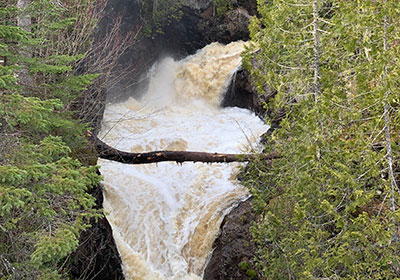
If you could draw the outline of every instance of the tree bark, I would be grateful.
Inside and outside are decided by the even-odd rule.
[[[210,153],[204,152],[182,151],[157,151],[141,153],[132,153],[121,151],[111,147],[90,133],[88,134],[100,158],[119,162],[127,164],[141,164],[154,163],[166,161],[174,161],[178,163],[187,162],[221,163],[238,162],[245,162],[256,159],[267,160],[271,160],[279,157],[278,153],[260,154],[232,154]]]
[[[17,19],[17,25],[27,32],[30,32],[31,30],[31,16],[25,10],[30,3],[31,5],[32,0],[18,0],[17,3],[17,7],[21,12]]]
[[[314,0],[313,5],[313,19],[314,17],[313,23],[314,31],[313,29],[314,43],[314,94],[315,100],[317,96],[321,94],[320,73],[320,50],[319,29],[319,11],[318,0]]]
[[[17,18],[17,26],[29,33],[32,31],[32,23],[31,16],[30,14],[26,12],[26,8],[32,3],[32,0],[18,0],[17,3],[17,8],[19,9],[20,13]],[[24,65],[22,69],[20,70],[18,74],[19,78],[19,84],[23,85],[24,86],[31,86],[32,84],[32,79],[30,76],[28,68]],[[32,54],[30,48],[26,47],[19,50],[20,55],[24,58],[31,58]]]
[[[384,97],[384,116],[385,132],[386,154],[389,172],[389,177],[391,188],[390,209],[393,213],[395,210],[395,190],[397,187],[396,181],[394,176],[393,163],[393,159],[391,143],[390,119],[389,112],[389,103],[388,99],[389,95],[389,90],[391,90],[387,88],[387,76],[388,74],[387,65],[385,65],[384,70],[384,82],[386,89]],[[387,14],[384,17],[384,42],[383,40],[384,53],[387,53],[387,31],[388,23]]]

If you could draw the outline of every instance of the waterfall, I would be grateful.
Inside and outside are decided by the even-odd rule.
[[[240,167],[240,163],[219,164],[161,162],[157,164],[127,165],[100,159],[99,164],[101,173],[104,177],[104,209],[108,220],[112,226],[113,234],[122,260],[124,273],[127,279],[161,279],[166,280],[201,279],[216,236],[223,218],[234,205],[248,197],[248,191],[236,181],[236,177]],[[130,99],[122,103],[107,105],[99,138],[116,148],[130,152],[138,152],[160,150],[180,150],[227,153],[238,153],[257,149],[257,139],[267,130],[267,126],[249,110],[237,108],[222,108],[218,106],[233,74],[240,65],[245,43],[235,42],[225,46],[217,43],[212,43],[195,54],[180,61],[167,58],[154,66],[150,72],[150,82],[147,92],[141,100]]]

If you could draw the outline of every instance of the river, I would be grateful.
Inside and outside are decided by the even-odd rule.
[[[164,162],[156,164],[128,165],[100,159],[98,163],[104,179],[104,209],[113,231],[113,235],[122,260],[124,274],[127,279],[164,280],[202,279],[203,273],[222,220],[232,207],[249,196],[247,190],[237,182],[236,177],[240,169],[240,163],[221,164],[185,163]],[[269,128],[253,113],[246,109],[218,107],[223,95],[241,61],[240,55],[244,48],[245,42],[234,42],[226,46],[216,43],[212,43],[193,55],[179,61],[167,57],[153,67],[148,75],[150,80],[148,90],[140,100],[131,98],[121,103],[107,105],[99,138],[115,148],[130,152],[139,152],[161,150],[179,150],[226,153],[239,153],[258,150],[257,140]]]

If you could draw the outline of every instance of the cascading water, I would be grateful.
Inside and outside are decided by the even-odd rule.
[[[223,164],[185,163],[179,165],[172,162],[164,162],[156,164],[128,165],[99,159],[100,170],[104,178],[104,208],[108,219],[112,227],[115,240],[122,259],[124,273],[127,279],[177,279],[201,279],[212,245],[224,216],[234,204],[248,197],[246,189],[237,183],[236,178],[239,168],[239,163]],[[160,150],[180,150],[227,153],[238,153],[248,151],[250,147],[255,148],[258,137],[268,129],[259,118],[246,109],[218,107],[222,94],[233,74],[241,63],[240,53],[244,50],[244,42],[235,42],[226,46],[216,43],[209,45],[196,54],[178,62],[171,59],[165,59],[152,69],[148,91],[140,101],[134,99],[118,104],[112,104],[107,106],[99,138],[116,148],[126,151],[137,152]]]

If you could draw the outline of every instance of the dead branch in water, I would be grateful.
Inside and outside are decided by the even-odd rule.
[[[261,154],[233,154],[211,153],[204,152],[182,151],[158,151],[139,153],[132,153],[121,151],[111,147],[89,132],[88,135],[93,143],[100,158],[119,162],[127,164],[141,164],[154,163],[166,161],[174,161],[178,163],[187,162],[221,163],[238,162],[247,162],[255,159],[270,160],[280,157],[277,153]]]

